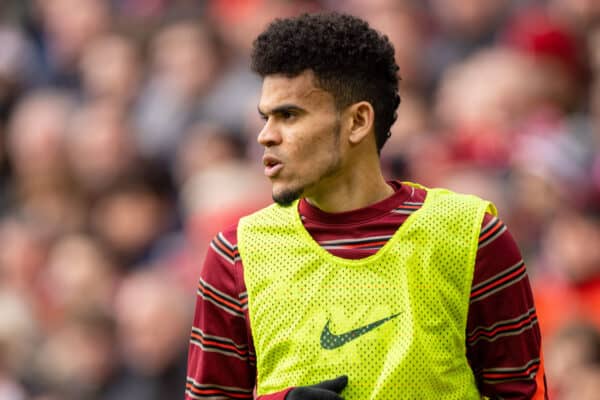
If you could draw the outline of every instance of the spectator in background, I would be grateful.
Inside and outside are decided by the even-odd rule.
[[[157,269],[134,273],[125,279],[116,298],[116,314],[121,353],[127,370],[116,387],[113,399],[169,400],[183,396],[184,388],[180,385],[185,376],[186,343],[181,339],[189,333],[189,320],[191,313],[191,306],[188,295],[182,292],[164,272]]]
[[[225,163],[237,162],[242,159],[245,153],[245,145],[239,137],[218,124],[202,121],[198,121],[190,126],[185,132],[178,144],[176,156],[174,162],[174,175],[179,186],[182,187],[197,174],[210,169],[218,168]]]
[[[35,1],[35,17],[40,19],[31,23],[33,38],[37,48],[38,58],[43,71],[38,80],[43,84],[50,84],[65,88],[78,88],[80,84],[80,78],[77,72],[78,64],[85,48],[95,39],[110,30],[111,13],[110,2],[105,0],[55,0],[51,1]]]
[[[141,94],[135,116],[135,123],[137,127],[139,148],[143,156],[168,163],[172,161],[176,147],[185,130],[200,110],[203,98],[219,78],[220,50],[213,31],[208,23],[201,24],[192,19],[180,19],[165,24],[152,39],[150,50],[151,65],[149,78]]]
[[[81,88],[82,96],[92,100],[101,100],[108,101],[124,109],[133,104],[136,99],[142,79],[144,78],[143,67],[139,46],[133,38],[124,34],[108,33],[97,38],[84,48],[79,64],[79,70],[81,77]]]
[[[117,179],[98,196],[94,200],[90,210],[90,228],[116,258],[117,263],[127,269],[132,269],[159,256],[162,251],[168,250],[169,235],[177,227],[178,221],[177,211],[173,206],[172,187],[169,174],[150,165],[146,165],[139,171],[134,171]]]
[[[600,23],[600,4],[592,0],[550,0],[548,3],[548,11],[552,18],[565,24],[572,30],[578,32],[581,38],[585,40],[585,36]]]
[[[121,275],[119,266],[112,260],[110,255],[93,236],[79,233],[61,236],[53,245],[49,252],[44,270],[40,275],[43,277],[42,288],[44,292],[46,313],[53,324],[59,324],[64,320],[75,315],[84,315],[90,312],[94,313],[101,312],[109,314],[112,310],[113,298]]]
[[[92,199],[100,195],[117,181],[137,170],[141,162],[136,139],[135,129],[128,117],[127,111],[121,105],[121,101],[113,102],[108,99],[94,99],[82,104],[73,114],[69,122],[65,139],[65,152],[66,160],[72,176],[79,189],[88,199]]]
[[[590,174],[591,181],[590,194],[590,207],[597,212],[600,208],[600,27],[595,31],[593,41],[594,45],[590,48],[591,58],[595,59],[594,68],[596,72],[596,77],[592,85],[590,93],[590,129],[592,134],[593,140],[590,147],[593,153],[588,170]]]
[[[590,389],[597,385],[598,372],[600,368],[600,330],[596,327],[592,326],[581,320],[575,320],[562,328],[547,342],[547,370],[552,389],[551,398],[591,400],[597,397],[598,392]]]
[[[10,115],[14,104],[22,91],[26,89],[28,80],[32,78],[33,70],[33,50],[30,44],[21,30],[11,24],[0,24],[0,48],[2,48],[2,52],[0,52],[0,121],[5,122]]]
[[[458,164],[471,164],[491,168],[507,168],[510,159],[511,147],[519,121],[526,116],[533,106],[531,98],[531,87],[527,79],[528,74],[533,72],[523,58],[513,51],[495,48],[478,52],[449,68],[442,76],[436,98],[435,111],[442,137],[447,146],[451,160]],[[464,91],[465,86],[469,87],[468,91]]]
[[[41,222],[16,214],[10,214],[0,219],[0,241],[5,247],[0,254],[0,291],[14,291],[24,298],[33,309],[36,317],[41,323],[45,322],[45,318],[43,304],[45,299],[41,291],[42,285],[41,278],[49,249],[54,232]]]
[[[17,291],[5,286],[0,289],[0,313],[2,320],[0,327],[0,398],[10,400],[22,400],[26,399],[25,381],[31,377],[31,363],[36,349],[31,345],[39,340],[39,324],[32,306],[28,300]]]
[[[510,1],[506,0],[492,0],[483,2],[475,0],[434,0],[431,5],[430,12],[435,32],[427,46],[425,68],[427,68],[428,79],[433,89],[447,69],[478,51],[493,45],[509,11]]]
[[[545,325],[545,330],[551,335],[562,326],[569,323],[574,319],[581,319],[586,320],[600,329],[600,315],[598,311],[600,304],[600,249],[592,244],[600,243],[600,218],[583,210],[563,207],[553,218],[542,235],[542,256],[538,258],[537,272],[541,275],[538,279],[537,296],[540,301],[539,307],[541,319]]]
[[[8,197],[4,206],[13,207],[37,220],[53,226],[58,232],[81,227],[83,214],[82,205],[65,162],[65,136],[69,117],[74,105],[72,97],[57,89],[42,89],[28,93],[17,105],[10,121],[7,143],[7,147],[14,176],[9,192],[4,194]]]
[[[559,118],[573,111],[578,110],[582,100],[585,87],[581,85],[586,81],[588,72],[584,66],[585,48],[575,33],[566,26],[548,16],[544,9],[530,8],[517,13],[507,23],[502,35],[500,43],[519,51],[532,63],[535,71],[530,77],[535,86],[539,111],[547,114],[546,118],[558,115]]]
[[[106,400],[120,397],[109,397],[113,378],[119,379],[119,370],[121,359],[118,353],[114,318],[99,310],[91,309],[71,314],[45,336],[35,355],[31,368],[33,372],[32,380],[28,382],[32,392],[42,394],[50,393],[60,399],[79,400]]]

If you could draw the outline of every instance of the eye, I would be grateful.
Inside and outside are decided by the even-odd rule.
[[[278,111],[276,115],[278,119],[282,121],[289,122],[293,121],[297,118],[299,114],[294,110],[290,110],[284,109],[279,111]]]

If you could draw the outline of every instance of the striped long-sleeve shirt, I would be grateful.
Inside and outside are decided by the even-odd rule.
[[[499,399],[546,399],[546,393],[540,333],[531,290],[524,263],[519,250],[506,227],[499,218],[486,214],[482,222],[471,293],[466,332],[467,357],[482,395]],[[247,306],[247,295],[243,277],[243,263],[238,252],[236,226],[218,234],[212,241],[201,271],[196,308],[189,349],[186,399],[252,399],[256,376],[256,366]],[[427,191],[391,182],[396,194],[380,202],[362,209],[333,215],[321,211],[302,199],[299,205],[299,211],[306,229],[319,244],[334,255],[351,259],[363,258],[378,251],[410,215],[422,206]],[[283,400],[289,389],[281,392],[259,397],[263,400]]]

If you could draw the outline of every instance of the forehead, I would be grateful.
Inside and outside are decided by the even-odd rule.
[[[316,80],[312,71],[305,71],[296,76],[291,77],[281,74],[267,75],[263,81],[262,90],[259,109],[264,112],[284,104],[292,104],[310,109],[312,107],[320,107],[333,106],[334,102],[333,96],[328,92],[316,85]]]

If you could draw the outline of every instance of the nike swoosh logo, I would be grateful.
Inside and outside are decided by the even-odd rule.
[[[320,341],[321,347],[328,350],[336,349],[378,327],[388,321],[400,315],[402,313],[398,313],[393,315],[345,333],[338,335],[332,333],[329,328],[331,320],[328,320],[321,334]]]

